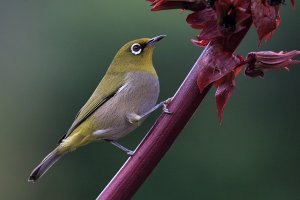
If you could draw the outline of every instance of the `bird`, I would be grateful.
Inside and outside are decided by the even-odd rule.
[[[63,136],[59,141],[55,149],[46,156],[35,169],[31,173],[28,179],[29,182],[35,182],[44,175],[46,171],[64,155],[74,150],[91,142],[101,140],[107,141],[121,150],[130,156],[135,153],[115,141],[126,135],[140,125],[152,112],[161,107],[165,113],[172,113],[167,109],[167,105],[171,100],[170,98],[157,104],[160,90],[158,76],[154,67],[152,59],[154,47],[166,35],[160,35],[152,38],[142,38],[131,41],[122,46],[116,54],[102,79],[89,99],[79,111],[69,130]]]

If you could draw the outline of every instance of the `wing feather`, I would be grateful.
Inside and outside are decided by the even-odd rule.
[[[112,74],[106,74],[95,90],[90,98],[77,114],[74,121],[72,125],[68,131],[59,141],[59,143],[64,139],[68,137],[73,131],[91,115],[100,107],[106,102],[108,101],[117,94],[120,89],[124,86],[124,76],[115,76]]]

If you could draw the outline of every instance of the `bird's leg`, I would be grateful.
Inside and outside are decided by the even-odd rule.
[[[169,111],[167,107],[167,105],[171,102],[172,98],[168,98],[167,100],[163,101],[158,104],[142,115],[141,116],[142,118],[146,117],[153,112],[159,108],[163,106],[163,109],[164,113],[171,114],[173,113]]]
[[[127,155],[132,156],[134,153],[135,152],[128,149],[120,144],[113,140],[104,140],[109,142],[110,142],[110,143],[127,154]]]
[[[163,106],[163,109],[164,113],[168,114],[172,114],[173,113],[169,111],[167,107],[168,103],[170,103],[172,99],[173,98],[168,98],[167,100],[163,101],[156,105],[148,111],[147,112],[142,114],[143,115],[139,115],[135,113],[131,113],[127,115],[127,118],[129,122],[133,124],[133,123],[137,123],[139,122],[150,115],[153,112],[159,108]]]

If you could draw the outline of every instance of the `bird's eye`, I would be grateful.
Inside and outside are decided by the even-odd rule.
[[[131,52],[135,55],[137,55],[141,53],[142,49],[140,44],[136,43],[134,43],[131,47]]]

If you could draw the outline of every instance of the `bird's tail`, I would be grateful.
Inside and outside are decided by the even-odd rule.
[[[54,164],[63,156],[63,154],[59,152],[58,148],[56,148],[44,158],[40,164],[32,171],[28,179],[29,182],[35,182]]]

